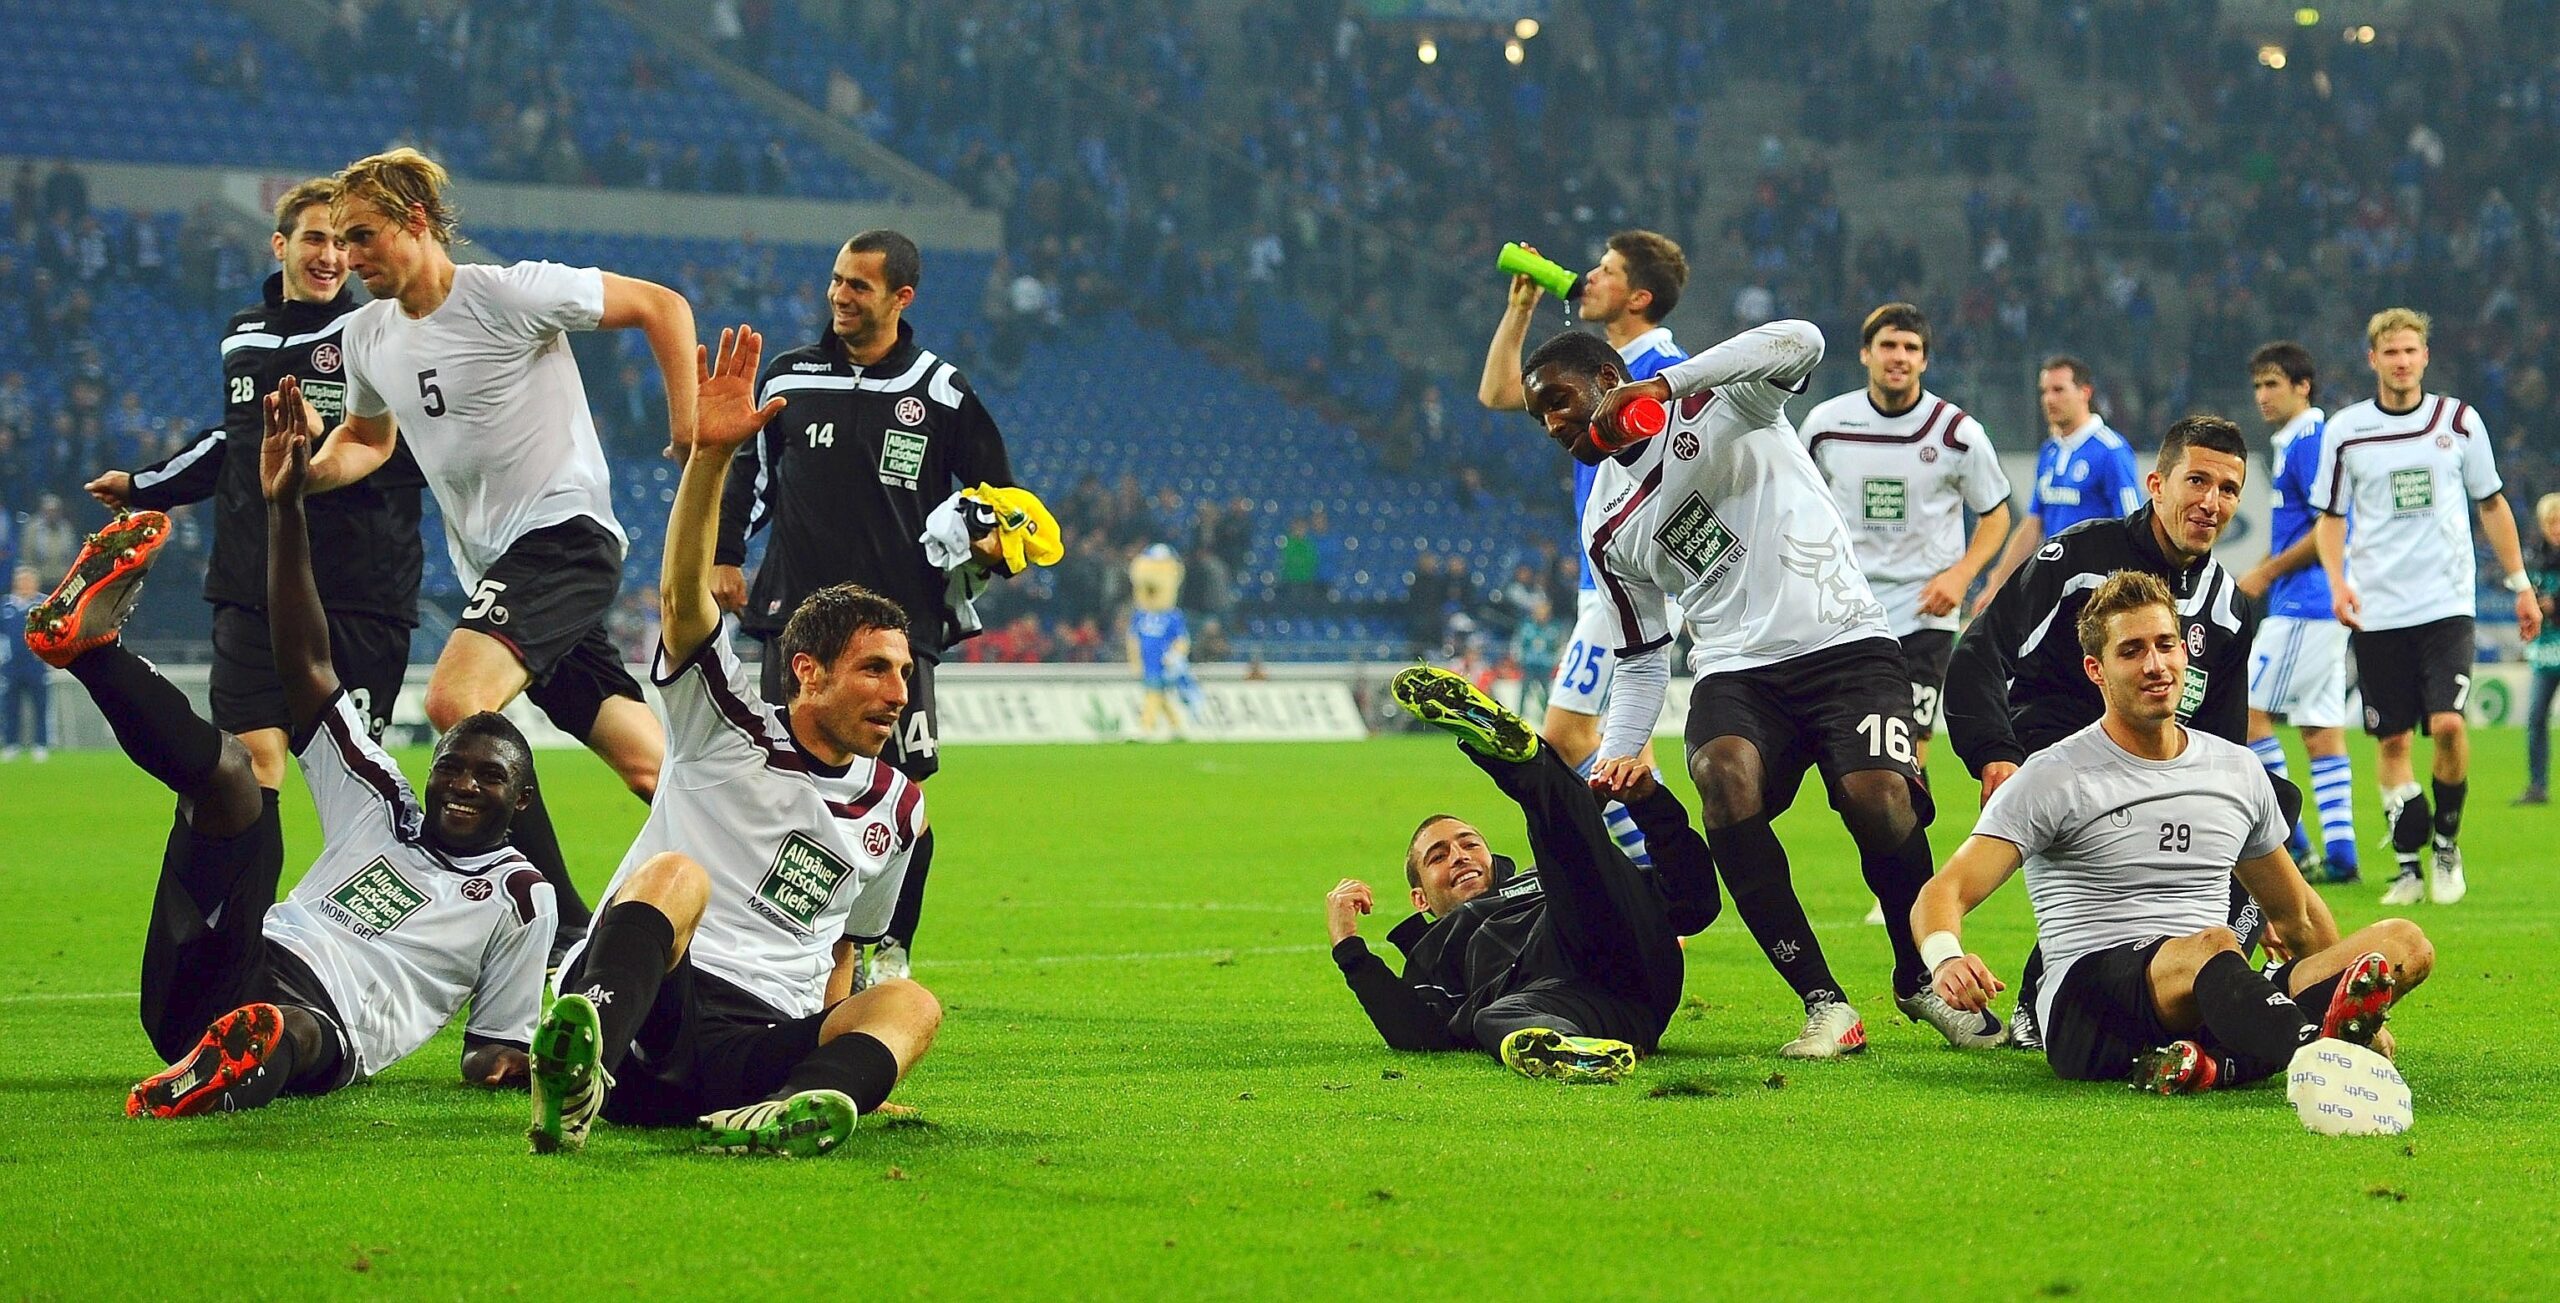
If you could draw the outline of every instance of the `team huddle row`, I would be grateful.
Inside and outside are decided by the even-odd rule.
[[[2457,841],[2466,789],[2462,701],[2472,649],[2474,509],[2530,638],[2540,618],[2481,419],[2460,401],[2423,392],[2428,320],[2396,308],[2369,323],[2378,396],[2324,419],[2311,357],[2290,342],[2262,348],[2246,363],[2274,437],[2274,555],[2236,576],[2210,552],[2246,492],[2248,446],[2231,421],[2192,416],[2169,427],[2150,473],[2093,413],[2086,365],[2057,357],[2040,374],[2047,425],[2028,517],[2010,529],[2010,486],[1979,423],[1923,386],[1929,327],[1910,304],[1876,309],[1860,334],[1869,385],[1788,419],[1826,347],[1809,322],[1772,322],[1685,357],[1661,325],[1687,274],[1670,240],[1631,231],[1575,287],[1581,315],[1607,335],[1568,330],[1521,357],[1540,289],[1521,277],[1485,362],[1484,403],[1525,409],[1575,459],[1586,583],[1580,625],[1538,731],[1456,677],[1417,667],[1393,685],[1405,708],[1454,734],[1527,815],[1534,869],[1497,856],[1464,820],[1427,818],[1405,846],[1414,915],[1389,935],[1407,959],[1399,979],[1357,934],[1375,893],[1346,879],[1326,902],[1336,963],[1391,1046],[1488,1050],[1529,1075],[1611,1080],[1658,1043],[1681,992],[1678,941],[1718,915],[1722,893],[1807,1013],[1782,1055],[1824,1059],[1863,1050],[1866,1032],[1808,923],[1771,821],[1818,768],[1891,936],[1895,1005],[1960,1048],[2040,1047],[2058,1075],[2174,1092],[2251,1083],[2323,1040],[2391,1051],[2384,1011],[2429,974],[2433,954],[2420,927],[2395,918],[2344,936],[2306,877],[2356,878],[2351,792],[2342,739],[2352,641],[2398,870],[2385,903],[2457,902],[2466,891]],[[1990,1007],[2008,984],[1961,940],[1965,915],[2022,868],[2038,931],[2006,1023]],[[1944,868],[1933,868],[1925,749],[1940,720],[1983,791],[1980,821]],[[1702,806],[1697,825],[1655,779],[1649,748],[1681,630],[1693,640],[1684,757]],[[2300,727],[2312,757],[2326,856],[2312,850],[2274,729]],[[1619,412],[1647,399],[1670,409],[1660,434],[1623,444]],[[2415,731],[2434,739],[2433,802],[2411,773]],[[1958,607],[1988,577],[1960,638]]]
[[[537,1152],[580,1148],[594,1122],[695,1127],[704,1147],[733,1152],[824,1153],[874,1111],[933,1041],[941,1008],[905,970],[932,835],[919,782],[934,770],[930,667],[987,580],[1057,558],[1054,522],[1012,482],[994,425],[955,368],[916,345],[901,317],[920,274],[914,243],[892,231],[856,235],[831,269],[829,335],[766,364],[761,336],[743,325],[704,350],[682,295],[645,281],[548,263],[456,267],[444,172],[415,151],[393,150],[291,190],[277,206],[277,275],[225,338],[226,421],[176,459],[89,485],[116,513],[26,622],[30,649],[83,684],[131,758],[178,797],[145,945],[141,1018],[167,1068],[131,1089],[128,1114],[164,1118],[243,1109],[365,1081],[417,1050],[466,1009],[462,1075],[488,1087],[529,1085]],[[627,540],[566,332],[636,329],[659,358],[680,478],[665,531],[652,711],[602,632]],[[610,763],[650,808],[592,916],[577,898],[522,735],[497,709],[521,693]],[[210,496],[219,503],[206,595],[216,606],[212,721],[120,638],[170,521],[159,507]],[[420,487],[434,492],[469,603],[428,684],[427,713],[441,734],[422,790],[379,747],[415,621]],[[277,789],[287,751],[298,758],[320,816],[320,852],[284,899]],[[732,647],[723,610],[766,641],[762,683]],[[776,534],[751,592],[739,567],[752,528]],[[374,295],[362,305],[342,285],[351,270]],[[844,566],[869,566],[869,583],[835,582]]]

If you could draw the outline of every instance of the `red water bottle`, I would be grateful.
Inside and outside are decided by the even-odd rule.
[[[1604,452],[1615,453],[1643,440],[1660,435],[1668,426],[1668,408],[1663,402],[1648,396],[1633,399],[1619,409],[1612,420],[1607,422],[1595,421],[1591,429],[1593,443]]]

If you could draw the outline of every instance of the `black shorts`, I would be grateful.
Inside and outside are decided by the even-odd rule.
[[[505,642],[530,675],[526,696],[566,733],[585,741],[603,701],[619,696],[642,701],[642,692],[603,630],[620,585],[622,546],[600,522],[581,517],[525,533],[492,565],[470,595],[458,626]]]
[[[704,1114],[761,1100],[776,1091],[799,1063],[818,1047],[825,1010],[798,1018],[788,1017],[737,985],[695,967],[688,954],[667,974],[607,1097],[603,1116],[617,1124],[639,1126],[687,1126]],[[558,990],[575,991],[582,981],[583,951],[579,961],[559,976]]]
[[[2114,1080],[2126,1077],[2139,1054],[2181,1038],[2161,1023],[2148,978],[2148,966],[2167,937],[2113,947],[2084,955],[2071,965],[2051,999],[2051,1016],[2041,1027],[2047,1059],[2057,1076],[2069,1080]]]
[[[914,659],[907,706],[881,757],[911,780],[921,783],[938,771],[939,723],[935,708],[934,678],[936,662],[930,657],[918,656]],[[797,685],[778,649],[778,635],[761,635],[764,648],[759,682],[767,701],[779,710],[786,709]]]
[[[220,604],[214,610],[212,641],[214,655],[209,682],[212,722],[223,731],[238,735],[262,729],[289,730],[291,724],[281,683],[274,664],[268,617],[264,610]],[[326,619],[333,669],[365,718],[372,737],[379,741],[389,721],[409,663],[410,628],[374,616],[330,614]]]
[[[1942,691],[1956,636],[1953,630],[1922,629],[1902,638],[1900,643],[1906,674],[1911,685],[1913,724],[1916,737],[1931,738],[1942,716]]]
[[[2356,659],[2363,701],[2366,732],[2375,737],[2393,737],[2413,731],[2428,733],[2431,714],[2460,712],[2467,698],[2476,652],[2474,619],[2456,616],[2406,628],[2351,633],[2350,643]]]
[[[1911,785],[1925,825],[1930,807],[1914,760],[1911,688],[1901,647],[1891,638],[1870,638],[1761,667],[1706,675],[1694,686],[1684,735],[1690,753],[1718,737],[1733,736],[1751,742],[1760,754],[1765,777],[1764,812],[1773,818],[1791,805],[1807,768],[1819,767],[1836,807],[1841,780],[1851,773],[1882,769],[1901,774]]]

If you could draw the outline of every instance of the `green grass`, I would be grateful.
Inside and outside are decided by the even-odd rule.
[[[1403,1056],[1382,1049],[1324,956],[1319,897],[1345,874],[1394,890],[1401,839],[1424,810],[1454,809],[1520,847],[1518,815],[1444,743],[1411,737],[1348,745],[956,750],[930,791],[941,848],[917,973],[949,1007],[941,1043],[901,1091],[921,1122],[864,1128],[834,1157],[797,1162],[692,1156],[680,1134],[602,1129],[583,1156],[537,1160],[524,1153],[524,1102],[455,1085],[456,1030],[369,1086],[238,1117],[151,1125],[120,1116],[124,1088],[154,1068],[130,995],[169,802],[117,755],[76,755],[0,770],[0,1169],[0,1296],[581,1294],[752,1295],[1998,1297],[2548,1297],[2547,1249],[2560,1238],[2552,984],[2554,817],[2504,806],[2521,781],[2515,733],[2483,733],[2468,837],[2472,897],[2454,910],[2417,909],[2442,951],[2437,978],[2394,1019],[2420,1122],[2405,1139],[2340,1141],[2305,1134],[2275,1088],[2171,1101],[2058,1081],[2029,1054],[1958,1055],[1890,1010],[1883,930],[1857,925],[1866,903],[1846,838],[1813,789],[1783,823],[1802,893],[1873,1040],[1863,1060],[1784,1066],[1772,1053],[1801,1015],[1729,916],[1691,947],[1688,1009],[1625,1086],[1572,1088],[1518,1080],[1481,1055]],[[549,756],[552,807],[591,892],[610,871],[641,813],[594,762]],[[1982,912],[1969,937],[2008,976],[2029,940],[2023,894],[2013,883]],[[1972,789],[1941,756],[1941,855],[1969,824]],[[2378,886],[2330,892],[2344,926],[2375,918]],[[289,794],[288,844],[308,852],[314,832],[298,788]],[[2358,769],[2369,844],[2376,829],[2368,768]]]

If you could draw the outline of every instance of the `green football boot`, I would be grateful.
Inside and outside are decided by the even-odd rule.
[[[593,1122],[600,1113],[611,1079],[600,1064],[601,1032],[598,1012],[587,996],[573,993],[556,998],[535,1030],[532,1043],[531,1104],[533,1117],[527,1133],[534,1153],[545,1154],[582,1148]]]
[[[703,1152],[743,1154],[772,1154],[789,1157],[818,1157],[838,1147],[855,1129],[858,1111],[849,1096],[832,1089],[803,1090],[782,1101],[768,1100],[705,1115],[697,1120],[698,1149]]]
[[[1619,1040],[1566,1035],[1546,1028],[1523,1028],[1505,1037],[1499,1050],[1502,1061],[1508,1067],[1526,1077],[1578,1083],[1613,1084],[1624,1078],[1636,1063],[1635,1047]]]
[[[1525,721],[1474,686],[1466,677],[1434,666],[1418,665],[1400,670],[1390,682],[1390,694],[1401,707],[1421,721],[1456,736],[1468,749],[1517,764],[1535,756],[1541,740]]]

